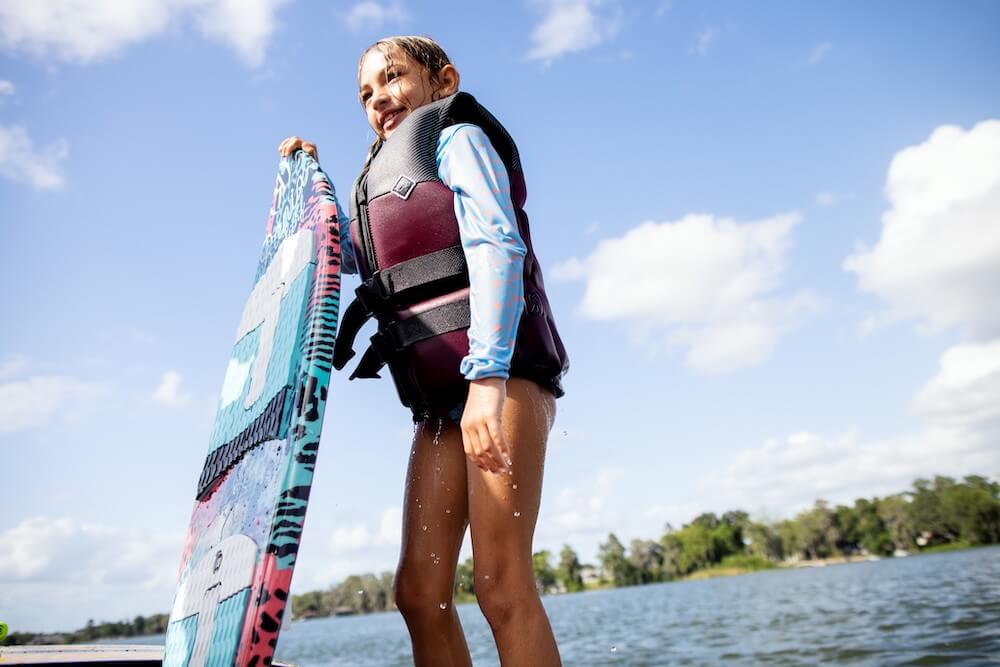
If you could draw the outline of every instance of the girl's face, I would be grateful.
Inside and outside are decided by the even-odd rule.
[[[378,136],[385,140],[412,110],[453,93],[458,90],[458,72],[451,64],[444,66],[438,74],[438,85],[434,86],[427,68],[414,61],[404,50],[389,46],[389,58],[377,47],[372,49],[364,56],[359,73],[359,96],[369,123]]]

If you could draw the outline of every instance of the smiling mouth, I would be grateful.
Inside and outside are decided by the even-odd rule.
[[[387,130],[390,129],[396,125],[397,121],[404,110],[403,109],[399,109],[388,113],[382,124],[383,130]]]

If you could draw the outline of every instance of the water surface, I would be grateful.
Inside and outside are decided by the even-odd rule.
[[[783,569],[732,577],[543,597],[566,667],[617,665],[881,665],[1000,665],[1000,546],[817,568]],[[398,612],[295,622],[282,631],[276,654],[279,659],[303,667],[337,666],[372,667],[413,665],[406,627]],[[476,667],[499,665],[489,628],[475,603],[457,607]]]

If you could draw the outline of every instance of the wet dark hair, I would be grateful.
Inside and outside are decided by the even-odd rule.
[[[399,49],[417,64],[427,70],[431,84],[435,89],[433,99],[437,99],[437,89],[440,83],[439,76],[441,70],[452,62],[441,46],[429,36],[387,36],[375,42],[365,50],[359,60],[358,67],[358,78],[360,82],[361,70],[365,59],[372,50],[379,50],[385,58],[387,71],[392,65],[393,50]],[[370,167],[372,159],[381,147],[384,140],[377,135],[368,152],[361,174],[362,179]],[[403,98],[402,103],[411,109],[408,101]]]

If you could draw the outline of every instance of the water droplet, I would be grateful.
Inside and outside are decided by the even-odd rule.
[[[435,558],[436,554],[433,552],[431,552],[430,555],[431,558]]]
[[[514,517],[516,518],[520,516],[520,512],[519,511],[515,511],[513,514]]]
[[[512,487],[515,491],[518,487],[518,486],[515,482],[515,485],[514,483]]]
[[[422,528],[423,531],[427,531],[428,529],[427,525],[423,525]]]
[[[448,606],[446,602],[442,602],[441,604],[440,602],[439,608],[443,610],[447,609],[447,605]]]
[[[617,652],[617,647],[613,645],[611,647],[611,652],[613,653]]]
[[[565,429],[563,432],[563,435],[564,437],[568,435],[568,433]]]
[[[490,575],[486,574],[488,575],[484,575],[484,577],[487,581],[488,580],[490,579]]]
[[[362,595],[363,594],[363,590],[359,590],[357,591],[358,595]]]
[[[440,444],[440,437],[443,427],[443,418],[438,418],[438,423],[436,433],[433,442],[434,445],[437,446]]]
[[[512,459],[509,457],[505,457],[504,459],[505,463],[509,466],[512,465]]]
[[[451,513],[451,510],[450,509],[446,509],[446,513],[449,514]]]
[[[437,466],[436,469],[437,472],[440,472],[441,469],[440,466]]]

